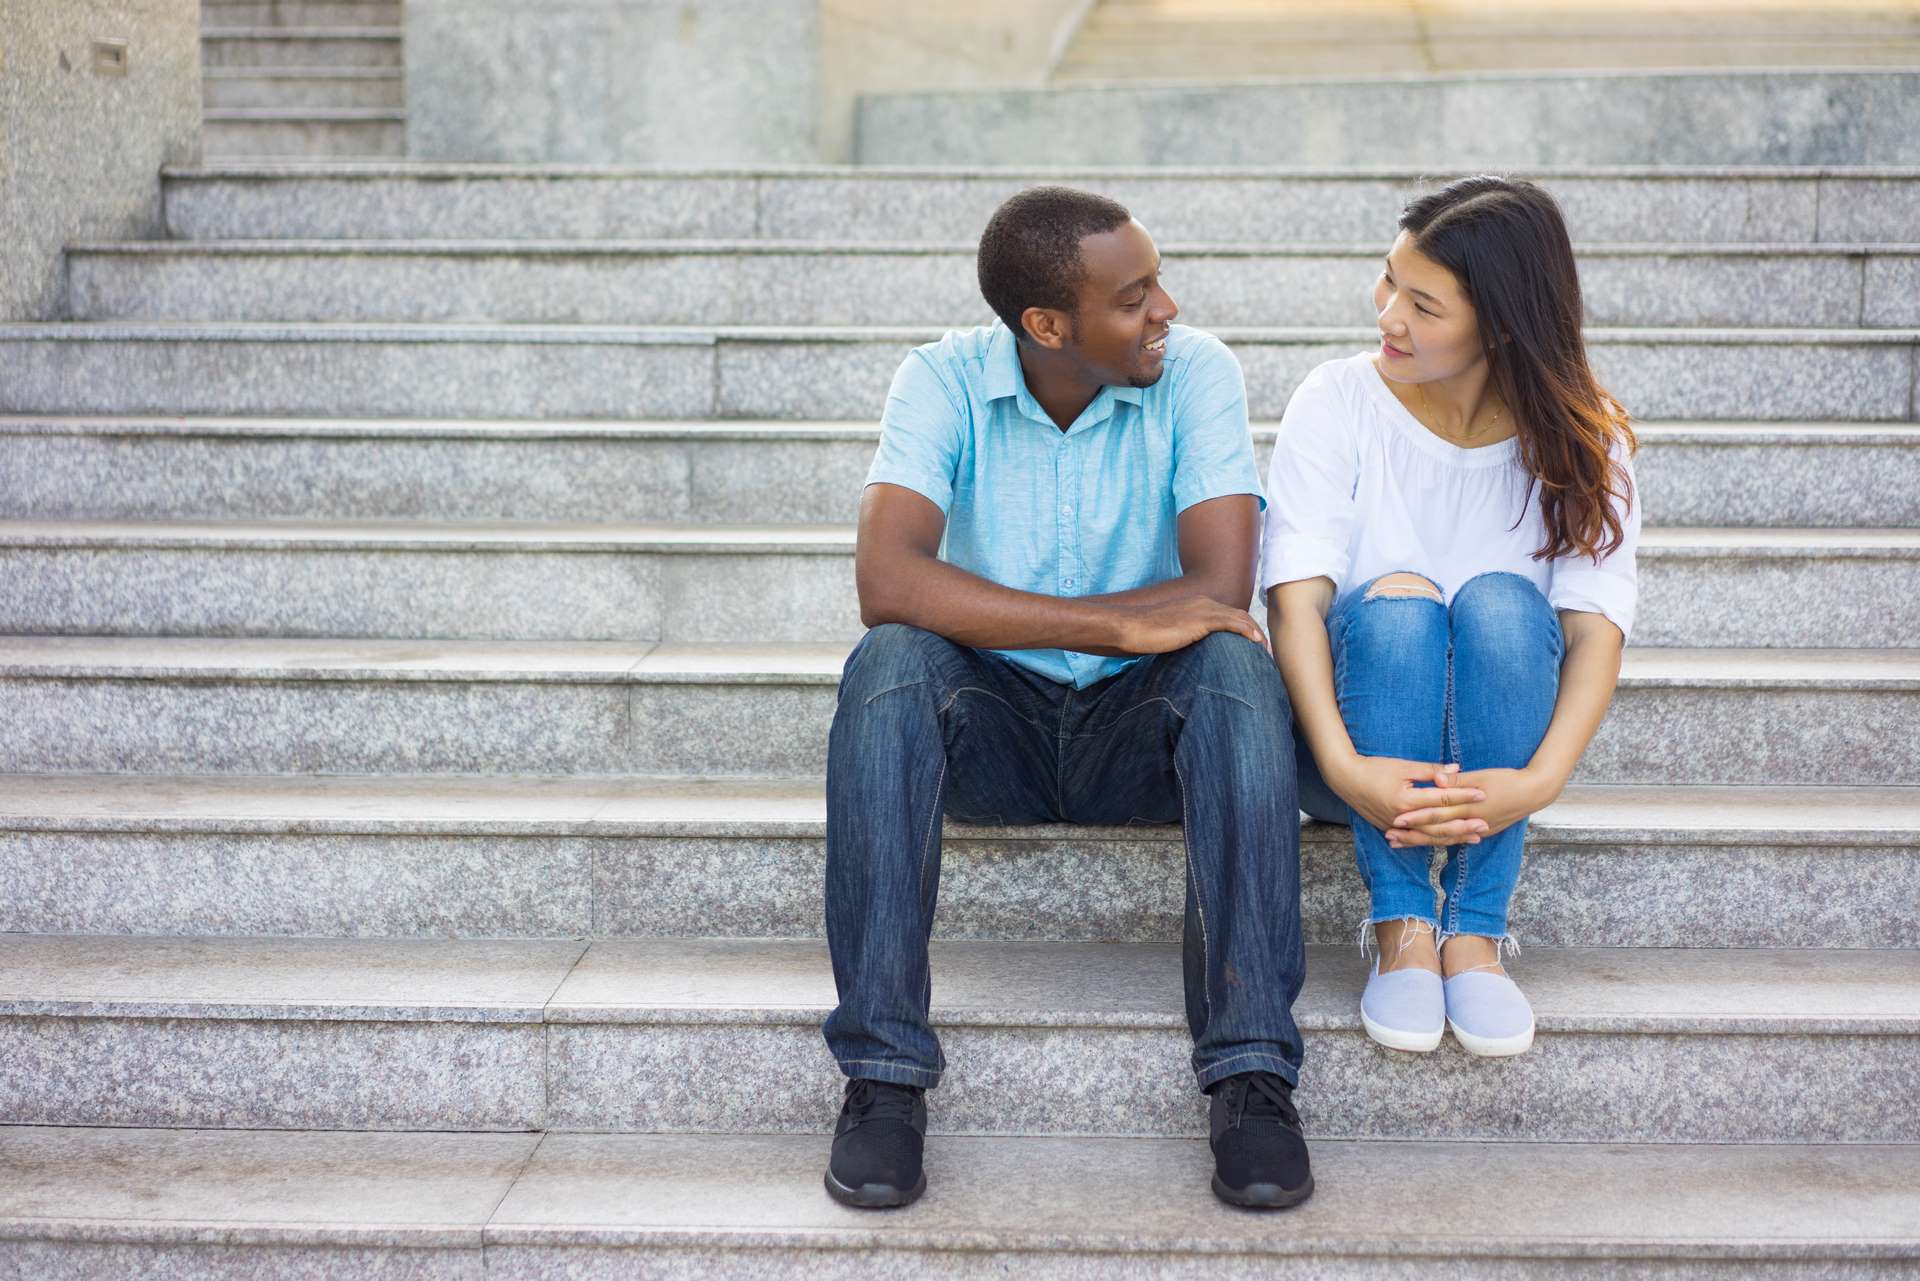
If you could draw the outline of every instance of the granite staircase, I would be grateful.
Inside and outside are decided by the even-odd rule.
[[[201,0],[205,155],[216,159],[241,157],[374,158],[406,155],[402,20],[402,0]]]
[[[1540,817],[1513,915],[1540,1040],[1510,1062],[1384,1052],[1359,1027],[1361,888],[1340,832],[1305,830],[1305,1112],[1321,1190],[1299,1211],[1259,1217],[1215,1203],[1180,1009],[1180,838],[1168,829],[949,828],[932,1000],[952,1071],[932,1100],[931,1193],[911,1211],[871,1216],[833,1205],[818,1186],[840,1082],[816,1030],[834,995],[820,933],[825,735],[838,668],[856,636],[850,525],[889,375],[909,343],[982,318],[966,247],[998,200],[1049,173],[967,170],[683,173],[233,162],[166,174],[168,242],[73,246],[70,320],[0,330],[0,1276],[1400,1277],[1433,1268],[1504,1277],[1911,1276],[1920,1247],[1920,649],[1920,424],[1916,424],[1920,169],[1566,169],[1547,174],[1583,247],[1600,375],[1644,420],[1645,606],[1615,708],[1565,798]],[[1314,363],[1367,345],[1371,266],[1419,172],[1075,173],[1129,203],[1160,240],[1187,321],[1223,332],[1244,362],[1263,455],[1291,386]]]

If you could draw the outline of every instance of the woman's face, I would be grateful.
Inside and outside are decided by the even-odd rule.
[[[1475,312],[1453,273],[1418,251],[1409,232],[1402,231],[1391,247],[1383,269],[1374,286],[1374,303],[1382,339],[1380,369],[1387,378],[1406,383],[1420,383],[1455,377],[1485,360]]]

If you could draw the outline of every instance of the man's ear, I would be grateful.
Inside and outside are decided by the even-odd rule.
[[[1051,308],[1030,307],[1023,312],[1021,318],[1023,327],[1028,335],[1037,345],[1050,350],[1060,350],[1072,342],[1074,337],[1072,321],[1066,312]]]

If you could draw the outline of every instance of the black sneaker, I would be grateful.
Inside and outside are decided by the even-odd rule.
[[[826,1190],[837,1202],[854,1207],[873,1208],[904,1206],[917,1199],[927,1187],[922,1162],[927,1113],[923,1089],[866,1079],[848,1081],[825,1177]]]
[[[1211,1184],[1216,1195],[1228,1203],[1249,1208],[1286,1208],[1305,1202],[1313,1190],[1308,1151],[1298,1114],[1291,1100],[1292,1089],[1282,1077],[1268,1072],[1251,1072],[1229,1076],[1211,1087],[1210,1138],[1217,1165]]]

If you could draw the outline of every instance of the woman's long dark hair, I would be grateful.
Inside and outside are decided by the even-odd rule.
[[[1611,452],[1618,441],[1629,456],[1638,446],[1625,409],[1597,382],[1588,364],[1582,331],[1583,304],[1570,240],[1558,205],[1546,191],[1532,183],[1487,175],[1460,179],[1407,205],[1398,221],[1421,253],[1452,272],[1474,307],[1492,381],[1516,423],[1521,461],[1539,492],[1546,533],[1535,560],[1577,553],[1597,560],[1619,548],[1625,534],[1612,500],[1634,501],[1631,479]]]

